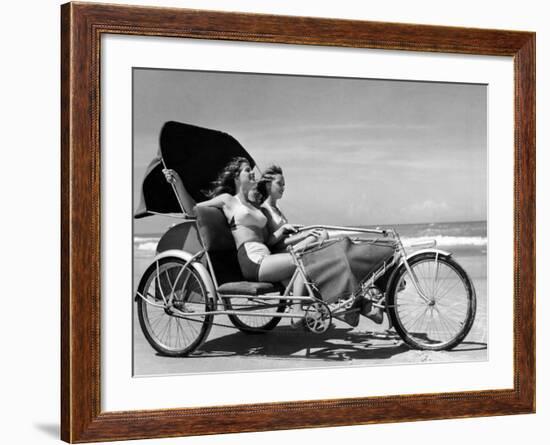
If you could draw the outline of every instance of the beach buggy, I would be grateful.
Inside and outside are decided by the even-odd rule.
[[[168,230],[159,241],[155,258],[142,276],[135,295],[140,326],[150,345],[160,354],[170,356],[186,356],[194,352],[206,339],[218,315],[226,315],[236,328],[248,334],[262,334],[275,328],[283,318],[301,319],[306,330],[314,334],[328,332],[334,317],[355,327],[361,314],[381,322],[384,315],[403,341],[412,348],[430,350],[452,349],[469,333],[475,317],[476,301],[474,286],[463,268],[452,258],[452,254],[435,248],[435,242],[405,248],[397,232],[392,229],[373,229],[320,225],[304,227],[300,230],[323,229],[330,233],[330,238],[310,245],[304,250],[288,249],[297,267],[289,284],[244,281],[241,273],[234,240],[225,216],[220,209],[208,207],[191,208],[192,203],[207,200],[205,192],[221,169],[234,157],[245,157],[253,168],[256,163],[243,147],[230,135],[217,131],[175,122],[167,122],[161,130],[159,154],[150,164],[143,181],[141,203],[134,217],[138,218],[159,214],[181,218],[180,222]],[[177,171],[189,196],[180,197],[161,171],[166,168]],[[305,295],[292,295],[292,284],[299,274],[305,280]],[[300,305],[301,311],[292,311],[294,305]]]

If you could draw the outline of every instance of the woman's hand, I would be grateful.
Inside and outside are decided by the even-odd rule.
[[[278,230],[281,236],[291,234],[297,233],[297,231],[295,227],[290,224],[286,223],[288,224],[283,224]]]
[[[178,174],[175,170],[166,168],[162,170],[167,182],[175,185],[178,181],[179,180],[181,181]]]
[[[288,236],[297,233],[296,229],[290,224],[285,224],[280,227],[274,232],[272,234],[267,241],[267,246],[273,246],[284,238],[288,239]]]
[[[328,233],[323,229],[314,229],[308,234],[311,236],[313,236],[319,239],[323,239],[324,240],[328,238]]]
[[[298,251],[305,249],[308,246],[314,244],[321,245],[329,238],[329,233],[325,229],[318,228],[300,231],[296,234],[288,237],[284,239],[285,246],[292,246]]]

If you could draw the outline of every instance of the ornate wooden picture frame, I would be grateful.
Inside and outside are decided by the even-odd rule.
[[[535,412],[535,33],[525,32],[459,28],[328,19],[96,4],[68,3],[61,8],[61,146],[62,150],[61,169],[62,234],[61,255],[61,353],[61,437],[70,443],[315,427],[528,413]],[[513,389],[300,401],[142,411],[103,412],[101,408],[101,333],[100,324],[101,290],[100,257],[101,217],[100,170],[100,90],[101,36],[111,34],[362,48],[513,57],[515,110],[514,115],[514,252],[513,327]]]

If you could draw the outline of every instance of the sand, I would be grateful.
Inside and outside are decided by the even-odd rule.
[[[319,335],[293,330],[288,326],[288,321],[284,320],[272,331],[263,335],[247,335],[232,327],[214,326],[205,342],[194,355],[184,358],[169,358],[158,355],[147,342],[141,331],[134,305],[134,375],[139,376],[217,372],[228,372],[307,368],[321,368],[343,366],[365,366],[439,362],[463,362],[487,360],[487,262],[485,253],[463,250],[453,256],[465,269],[473,281],[477,297],[477,311],[473,327],[463,342],[451,351],[424,351],[412,350],[396,336],[386,334],[387,320],[379,326],[362,316],[359,325],[354,328],[336,319],[334,327]],[[134,283],[135,289],[141,276],[152,260],[152,255],[140,252],[134,263]],[[227,316],[216,316],[214,322],[231,326]]]

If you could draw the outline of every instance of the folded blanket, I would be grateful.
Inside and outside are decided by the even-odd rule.
[[[331,303],[341,298],[345,298],[355,293],[359,288],[362,282],[368,279],[370,275],[380,268],[386,263],[390,262],[394,254],[396,245],[393,240],[379,239],[351,239],[347,237],[329,241],[320,246],[304,252],[301,256],[308,280],[313,283],[319,292],[324,302]]]

